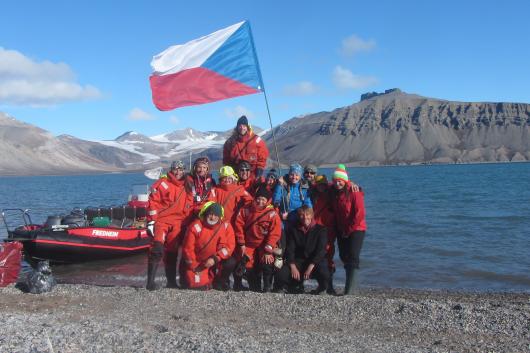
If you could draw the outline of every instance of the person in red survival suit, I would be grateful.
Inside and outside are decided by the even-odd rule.
[[[333,186],[331,189],[331,203],[333,212],[335,217],[337,232],[337,240],[339,251],[339,256],[344,265],[346,276],[346,282],[344,292],[345,295],[353,294],[357,290],[358,284],[357,284],[360,259],[360,254],[367,227],[365,217],[364,192],[360,189],[353,186],[349,179],[346,168],[343,164],[339,164],[335,170],[333,176]]]
[[[223,149],[223,165],[231,165],[235,170],[243,160],[250,162],[251,172],[254,177],[261,177],[269,155],[269,151],[263,139],[255,134],[249,124],[247,117],[243,115],[238,119],[236,127],[233,134],[225,143]]]
[[[178,247],[182,237],[180,236],[183,223],[192,209],[187,197],[184,187],[184,165],[182,161],[173,161],[166,178],[162,178],[156,181],[152,186],[149,198],[148,217],[148,230],[153,236],[153,242],[148,256],[148,275],[146,288],[150,290],[156,289],[155,278],[160,258],[164,256],[165,272],[168,288],[176,288],[176,267]]]
[[[311,197],[313,204],[314,219],[316,223],[326,227],[328,240],[326,251],[327,251],[326,255],[330,274],[327,289],[327,294],[336,294],[333,285],[333,275],[335,271],[335,264],[333,259],[335,252],[335,240],[336,236],[335,225],[335,216],[331,207],[330,186],[325,175],[317,175],[314,181],[315,183],[311,193]]]
[[[229,239],[234,239],[234,232],[230,223],[223,220],[223,209],[221,205],[212,201],[208,201],[202,208],[199,214],[199,218],[193,221],[188,227],[183,242],[183,250],[182,254],[185,267],[184,272],[188,288],[193,289],[210,289],[215,278],[219,278],[224,282],[234,268],[227,269],[221,268],[220,262],[230,258],[234,248],[234,243]]]
[[[260,292],[270,292],[272,288],[272,281],[275,268],[275,256],[281,236],[281,220],[277,212],[270,203],[271,192],[264,188],[258,189],[258,191],[252,204],[240,210],[238,214],[234,225],[237,245],[237,255],[240,266],[245,266],[233,277],[235,278],[234,285],[236,285],[236,277],[241,277],[242,272],[246,272],[250,290]],[[262,286],[262,275],[263,277],[263,289]]]
[[[257,189],[258,185],[265,182],[265,178],[263,177],[255,178],[252,173],[250,163],[246,161],[241,161],[237,169],[238,177],[238,184],[244,187],[247,192],[249,192],[253,197]]]
[[[235,218],[240,208],[251,203],[253,199],[251,195],[247,192],[243,186],[237,184],[238,177],[231,166],[224,166],[220,168],[219,177],[220,184],[212,190],[213,200],[222,205],[224,212],[224,218],[234,225]]]
[[[184,183],[188,197],[192,200],[194,207],[194,214],[197,215],[205,203],[213,199],[211,192],[215,184],[215,182],[210,173],[210,160],[206,157],[201,157],[196,159],[193,165],[193,169],[190,173],[186,175]]]

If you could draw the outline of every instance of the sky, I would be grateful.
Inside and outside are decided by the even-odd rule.
[[[517,102],[530,103],[530,28],[528,21],[530,2],[524,1],[353,1],[196,1],[191,3],[175,1],[18,1],[2,2],[0,13],[0,110],[19,120],[38,126],[56,135],[67,134],[89,140],[111,140],[130,130],[151,136],[189,127],[201,130],[227,130],[234,127],[238,117],[245,113],[253,125],[269,129],[269,121],[263,93],[163,112],[157,110],[152,103],[149,81],[151,58],[171,45],[182,44],[244,20],[250,21],[273,124],[277,125],[293,117],[335,109],[358,102],[362,93],[394,88],[428,97],[460,101]]]

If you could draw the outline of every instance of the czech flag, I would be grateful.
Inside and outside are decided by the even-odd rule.
[[[180,107],[208,103],[234,97],[262,92],[264,88],[248,20],[244,21],[181,45],[172,46],[152,58],[151,64],[153,71],[150,80],[153,102],[159,110],[166,111]]]

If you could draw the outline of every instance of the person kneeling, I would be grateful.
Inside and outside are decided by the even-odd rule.
[[[223,209],[221,205],[210,201],[203,206],[199,214],[199,218],[192,222],[188,228],[183,243],[183,252],[182,254],[185,266],[185,278],[189,289],[210,289],[215,278],[221,281],[225,279],[220,277],[227,276],[232,272],[233,268],[228,269],[222,268],[221,263],[226,263],[232,254],[235,243],[235,238],[232,226],[227,222],[223,221]]]
[[[327,229],[323,226],[315,223],[313,211],[311,207],[305,205],[297,209],[298,223],[296,227],[290,227],[287,231],[287,246],[285,254],[287,265],[282,271],[281,279],[282,283],[280,291],[284,290],[287,284],[290,292],[295,293],[303,293],[303,285],[304,281],[314,277],[318,283],[318,288],[310,292],[313,294],[320,294],[326,292],[327,287],[330,275],[326,259]]]

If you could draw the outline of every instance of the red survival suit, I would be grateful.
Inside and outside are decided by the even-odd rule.
[[[234,232],[232,226],[227,222],[221,221],[212,227],[204,224],[200,219],[196,219],[188,227],[184,238],[182,255],[185,266],[184,274],[189,288],[210,287],[215,277],[215,271],[218,266],[214,265],[208,269],[201,267],[209,257],[214,257],[216,263],[222,260],[229,259],[236,245],[229,239],[234,239]]]
[[[182,239],[180,235],[182,227],[189,221],[189,217],[193,209],[193,205],[190,201],[185,189],[183,180],[177,180],[173,174],[168,173],[167,178],[160,179],[152,185],[149,199],[148,216],[148,220],[155,221],[154,234],[154,240],[163,243],[167,252],[176,253],[179,245]]]
[[[251,203],[253,199],[249,192],[248,193],[242,185],[232,184],[224,185],[220,185],[215,187],[212,191],[212,200],[218,203],[223,207],[224,211],[224,219],[228,221],[233,225],[237,214],[237,213],[242,207]]]
[[[236,132],[225,142],[223,150],[223,164],[232,166],[235,170],[241,161],[248,161],[251,166],[251,172],[256,176],[256,168],[265,169],[268,156],[269,156],[269,151],[263,139],[257,135],[250,129],[245,135],[241,135]]]
[[[261,210],[257,209],[253,204],[240,210],[236,218],[235,224],[236,244],[245,246],[245,254],[250,258],[246,265],[247,269],[253,268],[255,263],[256,259],[261,259],[265,253],[271,254],[274,248],[276,248],[281,236],[281,220],[276,210],[270,205]],[[237,257],[242,258],[242,255]]]

